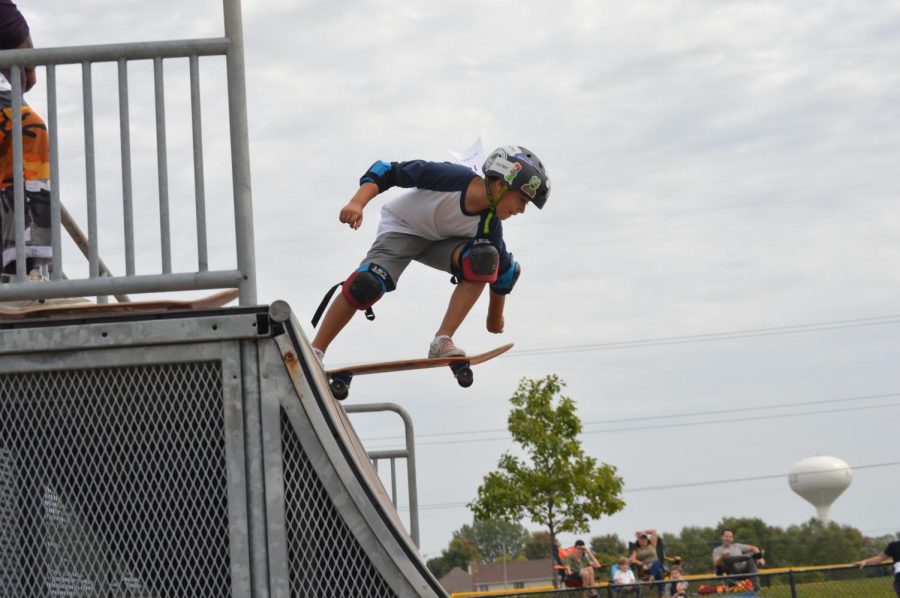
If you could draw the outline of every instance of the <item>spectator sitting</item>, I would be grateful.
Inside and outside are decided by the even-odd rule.
[[[761,556],[761,550],[755,546],[746,544],[735,543],[733,530],[725,529],[721,538],[722,544],[714,549],[712,553],[713,567],[718,571],[731,575],[758,572],[758,566],[765,566],[765,561]],[[755,592],[759,589],[758,576],[747,577],[751,579]]]
[[[566,568],[566,572],[569,580],[576,581],[580,580],[583,587],[590,588],[594,586],[594,568],[601,568],[600,564],[582,540],[578,539],[575,543],[575,552],[563,558],[563,563]],[[599,595],[594,591],[584,596],[595,597]]]
[[[641,577],[650,576],[657,581],[663,581],[663,565],[659,558],[657,551],[658,535],[655,528],[636,532],[637,544],[631,552],[630,558],[630,562],[641,567]]]
[[[665,594],[673,598],[686,598],[688,595],[688,582],[684,580],[682,570],[680,566],[673,566],[670,571],[670,583],[666,585]]]
[[[623,556],[618,561],[618,567],[613,576],[614,591],[623,594],[633,594],[636,596],[641,596],[641,587],[637,585],[635,576],[629,565],[629,559]]]

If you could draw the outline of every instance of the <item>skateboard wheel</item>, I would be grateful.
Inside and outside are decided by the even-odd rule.
[[[461,367],[454,373],[458,383],[461,387],[466,388],[470,387],[473,383],[473,373],[470,367]]]
[[[342,401],[348,397],[349,393],[349,386],[344,380],[335,379],[330,382],[330,388],[335,399]]]

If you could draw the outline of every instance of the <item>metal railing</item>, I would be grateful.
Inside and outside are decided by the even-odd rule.
[[[400,449],[373,451],[367,451],[367,455],[372,462],[377,472],[379,460],[390,460],[391,472],[391,494],[393,506],[397,508],[397,493],[395,459],[405,459],[407,463],[407,482],[410,519],[410,536],[417,547],[420,547],[415,448],[414,431],[411,417],[407,411],[400,406],[392,403],[374,403],[372,404],[348,405],[344,407],[345,412],[349,414],[356,413],[393,412],[398,414],[403,419],[405,434],[405,449]]]
[[[257,301],[242,24],[239,0],[223,0],[225,37],[219,38],[13,50],[0,51],[0,68],[11,70],[12,102],[12,134],[16,284],[0,284],[0,300],[39,299],[75,296],[233,288],[240,289],[240,305],[253,305]],[[224,55],[226,62],[236,258],[236,268],[209,270],[208,259],[199,77],[199,57]],[[47,85],[47,122],[49,142],[52,262],[49,282],[30,285],[26,271],[25,198],[22,138],[22,93],[21,70],[25,65],[43,66]],[[161,273],[136,274],[135,255],[129,101],[128,96],[128,63],[141,60],[153,60],[159,201]],[[197,255],[197,269],[189,272],[173,272],[169,204],[165,114],[164,60],[181,57],[189,60]],[[64,276],[61,234],[64,210],[60,199],[57,82],[56,66],[81,64],[82,85],[87,233],[88,278],[67,280]],[[99,235],[94,124],[92,65],[110,61],[118,64],[118,84],[125,274],[113,277],[101,264],[98,246]]]

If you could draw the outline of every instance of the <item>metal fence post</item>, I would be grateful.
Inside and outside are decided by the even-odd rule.
[[[240,288],[240,305],[255,305],[257,301],[256,292],[255,254],[254,242],[248,125],[242,23],[240,0],[223,0],[225,35],[229,42],[226,57],[226,67],[228,75],[228,97],[231,143],[233,191],[238,269],[243,276]]]
[[[797,595],[795,582],[793,572],[792,570],[788,570],[788,576],[789,584],[792,598],[797,598]]]

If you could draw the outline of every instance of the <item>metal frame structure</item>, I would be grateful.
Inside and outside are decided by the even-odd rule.
[[[211,289],[239,288],[241,305],[256,304],[256,279],[242,22],[239,0],[223,0],[224,37],[218,38],[0,51],[0,68],[11,68],[16,258],[16,284],[0,284],[0,300],[44,299],[62,297]],[[224,56],[226,60],[236,256],[236,268],[210,271],[207,262],[205,202],[199,81],[199,56]],[[24,65],[44,66],[47,80],[48,130],[50,141],[52,247],[53,257],[50,282],[36,286],[27,283],[25,253],[25,204],[23,172],[21,107],[23,102],[20,72]],[[190,85],[197,226],[198,266],[193,272],[172,272],[168,200],[168,168],[166,152],[164,61],[172,58],[188,58],[190,66]],[[135,273],[134,226],[132,212],[130,121],[128,98],[128,62],[139,60],[153,60],[156,105],[157,173],[159,188],[161,273],[139,275]],[[88,218],[87,251],[89,274],[87,279],[69,280],[63,279],[63,257],[61,247],[61,226],[63,210],[60,198],[56,66],[79,63],[82,68],[85,174]],[[103,276],[98,248],[98,205],[96,189],[93,106],[92,64],[115,61],[118,65],[118,85],[126,274],[119,276]]]
[[[270,596],[445,596],[444,592],[425,566],[340,403],[331,396],[325,374],[287,305],[277,302],[270,307],[240,307],[201,312],[189,312],[0,323],[0,494],[15,497],[0,508],[0,535],[14,541],[0,544],[0,594],[42,595],[50,588],[79,588],[87,594],[167,595],[174,586],[191,595]]]

